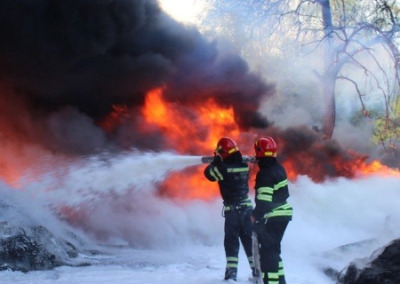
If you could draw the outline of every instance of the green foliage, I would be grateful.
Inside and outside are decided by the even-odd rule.
[[[381,116],[376,119],[374,125],[374,134],[372,138],[372,142],[377,145],[378,144],[382,144],[385,148],[385,146],[389,146],[389,147],[393,146],[400,136],[400,101],[397,101],[393,109],[392,115],[388,116]]]
[[[366,119],[371,120],[376,120],[381,114],[383,112],[376,109],[372,109],[370,110],[361,110],[354,113],[350,119],[350,123],[356,127],[361,126],[364,124]]]

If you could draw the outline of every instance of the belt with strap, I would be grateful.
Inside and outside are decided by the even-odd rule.
[[[247,196],[239,198],[238,199],[230,202],[224,202],[224,211],[244,209],[246,207],[252,206],[252,204],[250,198]]]

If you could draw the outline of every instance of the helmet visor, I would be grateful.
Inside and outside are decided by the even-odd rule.
[[[214,153],[218,155],[222,155],[226,153],[228,153],[220,146],[219,146],[215,149]]]

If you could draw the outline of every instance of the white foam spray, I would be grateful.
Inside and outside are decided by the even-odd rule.
[[[168,175],[172,172],[181,170],[187,167],[193,166],[201,164],[201,157],[183,155],[167,152],[156,153],[150,152],[143,153],[138,151],[130,152],[111,156],[103,155],[66,163],[42,175],[39,182],[26,185],[25,189],[36,194],[39,192],[45,192],[45,197],[48,202],[54,203],[61,202],[65,205],[73,206],[83,203],[87,204],[103,197],[108,194],[119,195],[123,195],[128,193],[128,191],[141,192],[145,191],[150,192],[155,190],[154,185],[165,180]]]
[[[190,156],[167,152],[159,153],[134,151],[117,155],[101,155],[80,160],[54,161],[54,166],[52,170],[44,173],[33,183],[31,178],[21,179],[21,191],[4,184],[1,190],[14,196],[11,202],[21,209],[37,223],[49,224],[49,219],[53,223],[55,215],[65,219],[76,227],[83,229],[97,241],[112,243],[119,242],[126,242],[138,247],[152,247],[168,243],[181,243],[187,240],[187,236],[193,234],[207,242],[207,234],[202,233],[209,224],[211,218],[204,218],[207,214],[199,212],[204,205],[213,203],[200,200],[187,201],[183,204],[178,201],[160,197],[157,190],[157,185],[166,179],[170,173],[201,164],[201,156]],[[164,233],[154,235],[151,230],[156,227]],[[219,214],[221,206],[217,201],[216,211],[208,214]],[[63,231],[56,223],[51,229],[58,231]]]
[[[173,153],[147,153],[131,152],[123,155],[91,158],[70,164],[61,176],[53,176],[49,173],[43,181],[27,185],[23,191],[15,191],[26,201],[20,202],[29,216],[44,216],[46,206],[62,204],[82,210],[77,220],[78,225],[91,235],[105,242],[112,243],[119,241],[126,242],[136,247],[174,247],[185,243],[220,244],[223,239],[223,219],[220,215],[222,207],[221,199],[217,197],[213,201],[195,200],[179,200],[179,198],[169,198],[158,194],[157,184],[167,178],[169,173],[201,164],[200,156],[184,156]],[[301,177],[294,183],[290,183],[291,196],[289,200],[295,210],[294,218],[289,226],[283,242],[283,254],[304,258],[308,255],[328,251],[345,244],[372,239],[380,242],[367,250],[360,249],[357,255],[346,256],[345,263],[357,256],[368,256],[374,248],[385,244],[389,238],[395,238],[400,232],[397,226],[400,214],[397,204],[400,197],[397,185],[399,181],[399,177],[387,178],[372,176],[353,180],[341,178],[316,184],[306,177]],[[337,265],[330,254],[330,264],[339,268],[343,263],[342,257]],[[250,181],[251,198],[254,198],[254,181]],[[7,188],[3,187],[2,196],[7,199],[5,192]],[[209,187],[217,186],[214,182]],[[182,179],[186,178],[182,172]],[[51,185],[56,188],[45,187]]]

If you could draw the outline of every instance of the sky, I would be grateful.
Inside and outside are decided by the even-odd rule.
[[[137,284],[141,283],[162,284],[167,283],[190,284],[227,283],[222,280],[225,267],[225,259],[223,245],[223,219],[221,215],[222,203],[219,197],[207,201],[198,199],[185,200],[166,198],[156,193],[155,184],[173,172],[179,172],[186,167],[204,167],[196,156],[182,156],[171,153],[146,154],[140,158],[137,153],[129,153],[124,158],[114,157],[106,162],[94,159],[73,164],[64,169],[64,176],[47,174],[34,182],[21,183],[19,188],[13,188],[3,182],[0,186],[2,199],[18,207],[20,212],[7,220],[11,223],[22,224],[34,223],[45,224],[56,235],[63,237],[66,230],[73,230],[85,240],[85,248],[93,248],[101,252],[95,256],[83,251],[78,258],[73,260],[73,264],[88,263],[92,265],[81,267],[60,267],[53,270],[24,273],[7,271],[0,272],[0,284],[19,284],[104,283]],[[290,202],[294,208],[294,217],[285,234],[282,244],[282,255],[288,284],[325,284],[336,283],[322,272],[326,267],[340,271],[355,259],[364,259],[399,235],[400,227],[396,226],[400,218],[398,203],[400,196],[398,189],[399,177],[372,176],[351,180],[340,178],[316,184],[307,177],[301,176],[290,184]],[[85,225],[78,228],[65,223],[55,216],[54,208],[67,204],[73,208],[84,208],[91,215],[82,221]],[[237,283],[249,283],[250,270],[241,247]],[[146,169],[152,168],[151,176],[139,171],[139,165]],[[253,200],[254,182],[250,181],[250,195]],[[136,171],[136,178],[128,178]],[[55,181],[58,187],[50,187]]]
[[[204,0],[159,0],[160,5],[163,10],[175,19],[180,22],[188,24],[197,24],[198,17],[201,17],[202,12],[206,7]]]

